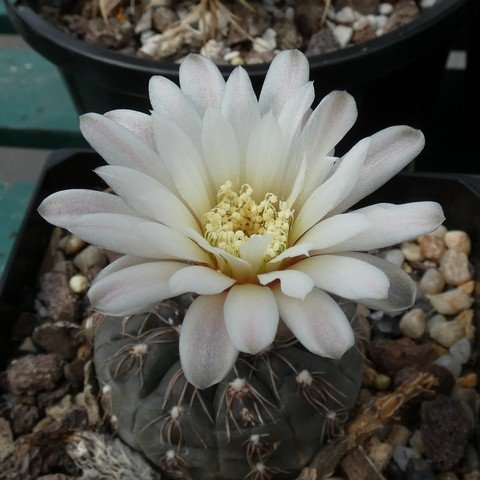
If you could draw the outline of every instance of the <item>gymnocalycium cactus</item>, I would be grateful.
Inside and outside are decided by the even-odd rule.
[[[122,437],[168,471],[196,479],[283,478],[307,463],[331,426],[355,403],[360,367],[354,348],[355,338],[349,318],[331,295],[388,312],[411,307],[415,297],[415,282],[396,265],[364,252],[386,247],[435,230],[445,219],[438,203],[381,204],[343,213],[398,172],[424,148],[423,133],[406,126],[391,127],[361,141],[339,159],[333,149],[356,121],[357,112],[354,99],[345,92],[332,92],[311,112],[314,95],[307,58],[298,51],[283,51],[272,62],[258,101],[245,69],[237,67],[226,82],[213,62],[198,55],[188,55],[180,67],[180,88],[163,77],[153,77],[150,84],[152,115],[126,110],[81,116],[81,130],[85,137],[110,165],[95,170],[117,195],[89,190],[69,190],[53,194],[40,205],[41,216],[87,241],[124,255],[99,273],[88,294],[95,310],[124,319],[107,318],[97,329],[95,361],[99,378],[111,390],[113,410]],[[198,294],[183,315],[165,312],[164,300],[188,293]],[[300,343],[277,343],[280,331],[289,333]]]

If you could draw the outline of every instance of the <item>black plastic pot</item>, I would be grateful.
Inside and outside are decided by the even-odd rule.
[[[380,128],[391,124],[406,123],[421,127],[432,108],[451,39],[460,26],[466,22],[477,0],[440,0],[437,5],[406,26],[402,27],[391,33],[364,43],[335,52],[310,57],[312,78],[316,81],[317,98],[336,88],[346,89],[355,95],[361,109],[360,123],[357,132]],[[101,113],[114,108],[128,108],[144,111],[148,111],[147,86],[150,76],[160,74],[178,82],[178,65],[171,62],[156,62],[123,55],[85,43],[61,32],[45,21],[35,12],[33,0],[5,0],[10,17],[15,27],[31,46],[58,66],[66,78],[80,113],[95,111]],[[257,92],[263,82],[268,64],[247,67]],[[221,68],[226,77],[233,67],[226,66]]]
[[[48,195],[59,190],[71,188],[102,188],[101,181],[91,170],[104,163],[97,154],[90,151],[68,150],[60,150],[51,154],[16,239],[13,251],[0,282],[0,367],[3,368],[13,346],[10,340],[11,327],[22,312],[33,310],[38,275],[49,243],[52,227],[39,216],[36,210],[40,202]],[[410,201],[431,200],[441,202],[447,218],[446,225],[451,229],[461,229],[467,231],[472,239],[476,276],[476,280],[480,281],[480,179],[466,175],[450,174],[406,173],[397,176],[368,198],[363,203],[368,204],[380,202],[404,203]],[[476,301],[476,319],[480,319],[480,303]]]

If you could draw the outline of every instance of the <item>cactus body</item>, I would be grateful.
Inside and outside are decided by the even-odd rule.
[[[171,478],[202,480],[277,479],[291,479],[310,461],[323,442],[341,433],[349,411],[353,408],[361,382],[362,351],[356,345],[337,362],[314,355],[295,342],[275,343],[268,352],[255,356],[241,356],[228,376],[219,384],[205,390],[197,390],[184,379],[178,356],[178,332],[185,310],[185,296],[175,301],[164,302],[149,313],[125,318],[107,317],[97,326],[95,334],[95,366],[104,394],[110,399],[111,411],[115,417],[119,435],[128,444],[141,452]]]

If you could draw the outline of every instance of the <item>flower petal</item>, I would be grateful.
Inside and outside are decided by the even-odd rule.
[[[234,284],[235,280],[230,277],[211,268],[202,266],[187,266],[187,267],[175,273],[171,278],[169,283],[171,290],[175,292],[175,296],[189,292],[196,293],[202,295],[210,295],[222,292]]]
[[[105,113],[104,115],[121,126],[129,130],[146,144],[153,150],[155,151],[156,148],[154,140],[151,116],[141,112],[125,109],[117,109]]]
[[[179,77],[181,89],[184,93],[193,103],[200,115],[202,116],[208,106],[219,108],[220,106],[225,86],[225,81],[218,68],[210,59],[197,54],[189,54],[182,62],[179,69]]]
[[[267,246],[274,238],[272,234],[268,234],[266,235],[253,235],[239,246],[240,258],[251,264],[253,276],[258,271],[263,263],[263,260],[266,254]]]
[[[300,342],[312,353],[329,358],[340,359],[346,351],[353,347],[355,341],[353,332],[350,324],[344,313],[337,303],[328,295],[319,289],[315,289],[307,295],[304,301],[284,295],[277,286],[274,291],[281,318]]]
[[[165,165],[155,151],[132,132],[107,117],[94,113],[90,113],[80,116],[80,129],[84,137],[89,143],[104,159],[109,164],[129,167],[140,171],[149,175],[162,183],[169,188],[174,187],[171,177]]]
[[[422,151],[425,144],[424,136],[422,132],[407,126],[395,126],[384,129],[372,136],[369,150],[358,181],[355,188],[344,201],[336,207],[335,213],[341,213],[378,188],[399,172],[406,166]]]
[[[329,179],[314,191],[304,204],[297,216],[291,230],[290,235],[291,243],[295,242],[302,235],[309,229],[318,222],[341,202],[351,191],[355,185],[369,147],[370,139],[367,137],[356,144],[343,158],[338,168]]]
[[[67,227],[71,232],[88,242],[120,253],[141,257],[159,259],[174,258],[201,263],[211,263],[210,259],[204,251],[194,242],[181,233],[158,223],[147,221],[141,218],[127,215],[98,213],[81,215],[70,221]]]
[[[172,296],[172,292],[167,282],[173,274],[187,265],[179,262],[159,262],[145,263],[128,267],[112,273],[94,282],[88,293],[89,298],[93,308],[103,313],[118,316],[130,315],[147,311],[159,302]]]
[[[199,219],[213,207],[213,199],[214,193],[211,188],[205,167],[199,153],[186,133],[174,122],[164,115],[152,113],[155,139],[160,156],[167,167],[179,192]]]
[[[314,287],[314,283],[310,276],[300,271],[290,270],[284,270],[280,271],[274,271],[269,273],[257,275],[261,285],[267,285],[276,280],[280,280],[280,287],[283,294],[303,300],[305,299],[306,295],[310,293]]]
[[[439,227],[445,219],[441,206],[435,202],[414,202],[401,205],[385,204],[377,204],[354,211],[352,214],[361,214],[370,220],[370,227],[343,241],[327,248],[322,247],[317,250],[324,252],[365,251],[382,248],[403,242],[433,231]],[[343,215],[338,215],[329,219],[337,218]]]
[[[234,285],[226,297],[224,309],[225,322],[230,339],[237,349],[245,353],[256,354],[273,343],[276,334],[279,318],[277,305],[274,296],[269,288],[257,285],[250,284]]]
[[[140,172],[126,167],[112,166],[104,166],[96,169],[95,172],[121,197],[133,208],[142,214],[166,225],[175,228],[186,226],[199,230],[199,226],[191,213],[177,196],[161,184],[152,178]]]
[[[309,64],[305,55],[298,50],[285,50],[276,55],[272,62],[266,75],[259,99],[259,104],[261,115],[271,111],[275,117],[279,116],[283,108],[292,95],[307,83],[309,78]]]
[[[146,263],[152,263],[154,260],[134,256],[124,255],[111,263],[101,270],[95,277],[94,282],[98,281],[106,276],[129,267]]]
[[[320,255],[302,260],[289,268],[295,270],[299,270],[310,276],[314,281],[316,286],[321,289],[344,298],[354,300],[361,298],[368,298],[383,299],[387,298],[390,285],[387,275],[383,271],[367,262],[345,256],[329,255]]]
[[[107,213],[112,214],[135,215],[135,212],[118,196],[102,192],[83,189],[70,189],[56,192],[44,199],[38,208],[38,212],[45,220],[54,225],[64,228],[68,226],[69,222],[81,215],[95,213]]]
[[[210,296],[201,296],[194,300],[186,313],[181,329],[179,347],[181,363],[186,379],[197,388],[205,389],[221,381],[233,367],[238,355],[238,351],[231,342],[225,326],[223,311],[226,294],[219,294]]]
[[[386,311],[400,311],[412,307],[414,303],[416,295],[416,284],[412,278],[399,267],[392,263],[375,256],[362,253],[348,253],[343,255],[365,262],[383,271],[388,278],[390,283],[390,287],[388,293],[388,297],[384,299],[361,298],[356,301],[372,309]]]

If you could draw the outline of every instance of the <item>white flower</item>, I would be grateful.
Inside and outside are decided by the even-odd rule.
[[[81,117],[81,133],[109,164],[95,171],[118,195],[86,190],[65,190],[49,196],[38,209],[42,216],[55,225],[63,227],[89,242],[125,255],[99,273],[88,294],[92,304],[98,311],[121,316],[146,311],[162,300],[190,291],[199,294],[186,314],[180,334],[180,357],[187,380],[201,389],[220,381],[232,368],[240,351],[255,355],[273,343],[280,318],[308,350],[324,357],[339,358],[355,343],[348,319],[330,294],[359,302],[372,308],[393,311],[412,306],[416,285],[398,266],[361,252],[386,247],[434,230],[445,220],[438,203],[380,204],[347,213],[342,213],[391,178],[412,160],[424,147],[423,133],[406,126],[391,127],[360,141],[341,158],[334,157],[334,149],[358,117],[354,100],[347,92],[335,91],[328,95],[312,113],[314,90],[306,57],[298,51],[283,51],[272,62],[258,102],[245,69],[237,67],[226,82],[213,62],[198,55],[189,55],[180,66],[180,88],[163,76],[150,79],[151,115],[119,109],[102,115],[90,113]]]

